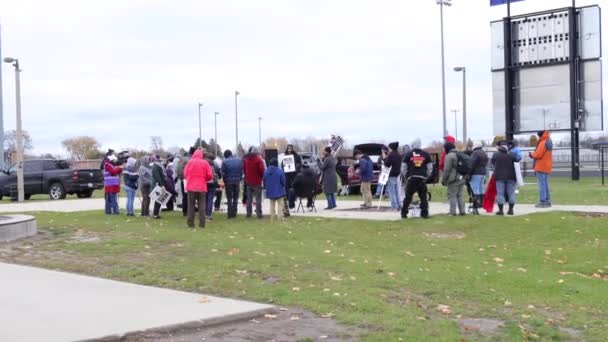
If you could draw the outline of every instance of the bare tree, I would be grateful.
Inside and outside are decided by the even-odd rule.
[[[151,149],[152,153],[157,154],[163,154],[164,151],[163,146],[163,141],[161,136],[151,136]]]
[[[71,159],[78,160],[93,159],[98,157],[100,153],[99,149],[101,145],[94,137],[86,136],[80,136],[71,138],[62,141],[62,145],[70,155]]]
[[[5,140],[4,143],[4,148],[9,152],[16,151],[16,130],[7,130],[4,135]],[[23,147],[25,151],[32,150],[33,146],[32,139],[30,135],[27,131],[23,130],[22,132],[23,142]]]

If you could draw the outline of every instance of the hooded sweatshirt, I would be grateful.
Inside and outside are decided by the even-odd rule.
[[[123,178],[125,186],[136,190],[138,187],[138,183],[139,175],[137,171],[136,164],[136,159],[130,157],[127,161],[126,169],[123,173]]]
[[[545,131],[538,142],[537,146],[535,151],[529,155],[534,159],[534,170],[537,172],[546,173],[548,174],[552,172],[552,151],[553,147],[549,131]]]
[[[264,180],[264,187],[266,190],[266,197],[270,199],[278,199],[286,196],[285,187],[286,182],[286,178],[284,173],[279,167],[271,165],[264,173],[263,182]]]
[[[109,158],[106,158],[104,165],[104,173],[103,171],[104,179],[104,189],[106,193],[120,193],[120,173],[122,172],[122,168],[118,166],[113,165]]]
[[[262,186],[264,173],[265,169],[264,163],[261,157],[257,153],[253,152],[246,155],[243,159],[243,170],[244,172],[245,184],[249,186]]]
[[[211,167],[207,161],[203,159],[203,152],[199,149],[197,149],[184,169],[184,176],[187,182],[186,188],[187,192],[208,192],[207,183],[213,178],[213,174]]]

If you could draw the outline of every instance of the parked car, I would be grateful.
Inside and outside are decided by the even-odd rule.
[[[388,149],[387,145],[376,143],[369,143],[367,144],[362,144],[354,146],[354,150],[358,150],[370,157],[373,163],[374,175],[372,182],[372,192],[378,185],[378,180],[382,164],[382,149]],[[360,192],[361,179],[357,171],[359,164],[356,159],[351,167],[348,168],[348,187],[344,192],[351,194]]]
[[[97,169],[85,169],[77,170],[71,168],[67,161],[63,160],[47,159],[24,160],[24,186],[25,198],[28,199],[33,195],[40,194],[48,194],[51,200],[63,199],[69,194],[75,194],[80,198],[88,198],[92,196],[94,190],[103,189],[103,175],[101,170]],[[13,164],[8,169],[4,170],[0,173],[0,200],[5,196],[13,198],[17,198],[17,164]]]
[[[312,169],[315,175],[318,176],[321,174],[320,166],[322,162],[321,161],[319,157],[315,154],[308,152],[299,152],[299,154],[302,160],[302,165],[304,165]],[[279,165],[281,164],[283,159],[285,155],[285,153],[280,153],[278,156]]]

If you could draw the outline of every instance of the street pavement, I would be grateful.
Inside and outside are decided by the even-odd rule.
[[[42,341],[53,342],[77,341],[112,337],[117,338],[127,333],[180,326],[201,327],[257,317],[274,310],[272,306],[267,305],[126,283],[91,277],[24,266],[0,263],[0,273],[2,277],[0,283],[0,341],[38,342]]]

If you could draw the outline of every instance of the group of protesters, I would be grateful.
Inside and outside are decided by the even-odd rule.
[[[227,149],[221,161],[212,153],[193,147],[184,155],[169,155],[163,162],[159,155],[148,155],[137,160],[129,156],[124,163],[119,161],[113,150],[109,150],[102,163],[104,178],[106,214],[119,214],[117,195],[120,191],[121,177],[125,187],[127,216],[135,216],[134,203],[137,192],[141,194],[141,216],[160,219],[161,210],[174,211],[174,201],[180,204],[188,227],[195,227],[195,216],[198,211],[198,226],[203,229],[207,221],[213,220],[213,212],[221,209],[222,193],[226,193],[227,219],[237,217],[240,191],[243,187],[243,204],[246,208],[246,217],[253,217],[255,205],[255,217],[263,218],[262,206],[263,196],[270,201],[270,219],[283,219],[290,216],[290,211],[295,209],[297,198],[304,199],[309,210],[315,209],[316,194],[323,193],[327,201],[326,211],[337,208],[338,177],[336,172],[337,162],[334,150],[328,146],[323,151],[318,173],[303,162],[293,145],[287,145],[281,164],[277,158],[272,158],[267,164],[256,147],[251,147],[245,157],[239,158]],[[523,157],[516,141],[498,141],[494,155],[490,159],[480,144],[459,151],[454,137],[447,135],[444,140],[438,167],[441,184],[446,186],[450,216],[463,216],[470,212],[477,214],[481,208],[492,213],[495,201],[498,206],[497,215],[505,215],[505,205],[509,205],[506,214],[513,215],[519,185],[523,185],[519,164]],[[377,185],[380,191],[385,190],[390,199],[391,209],[400,212],[403,219],[408,217],[415,194],[419,197],[420,217],[429,218],[428,190],[427,184],[434,176],[433,157],[416,142],[400,154],[398,141],[383,148],[379,163],[388,169],[388,178],[383,186]],[[551,207],[551,201],[548,178],[552,171],[552,144],[549,131],[539,131],[537,148],[528,155],[533,159],[539,190],[539,208]],[[375,180],[374,163],[368,155],[355,149],[354,154],[358,164],[356,170],[361,179],[362,209],[369,209],[372,205],[372,184]],[[157,201],[156,194],[158,189],[170,197],[166,202]],[[467,209],[464,198],[466,189],[470,190],[471,206]],[[292,165],[287,167],[283,164],[288,157]]]
[[[309,210],[313,209],[316,196],[322,189],[329,205],[324,209],[329,210],[336,208],[337,179],[335,154],[330,147],[324,148],[322,161],[319,167],[321,174],[316,174],[312,168],[302,163],[302,159],[292,145],[287,145],[284,156],[292,156],[295,165],[288,172],[276,157],[272,159],[267,164],[256,147],[251,147],[243,158],[238,158],[229,150],[224,151],[222,162],[213,154],[205,151],[201,148],[191,147],[186,155],[169,155],[163,162],[159,155],[148,155],[137,160],[130,157],[124,163],[119,160],[112,149],[107,152],[102,163],[105,195],[105,213],[109,215],[118,215],[120,211],[117,197],[121,190],[121,177],[127,194],[126,199],[127,216],[135,216],[134,205],[136,194],[140,193],[141,209],[140,216],[161,219],[161,210],[174,211],[174,202],[180,203],[188,227],[194,228],[196,212],[198,212],[198,228],[204,228],[207,221],[213,220],[213,212],[220,210],[223,192],[225,191],[227,207],[227,218],[232,219],[237,216],[240,192],[243,187],[243,203],[246,208],[246,217],[253,217],[255,206],[255,217],[263,218],[262,206],[263,192],[270,203],[270,219],[283,219],[290,216],[290,210],[295,209],[296,197],[304,199]],[[162,209],[163,203],[154,196],[156,190],[167,194],[166,208]],[[150,205],[153,209],[150,215]],[[320,190],[318,184],[322,185]]]

